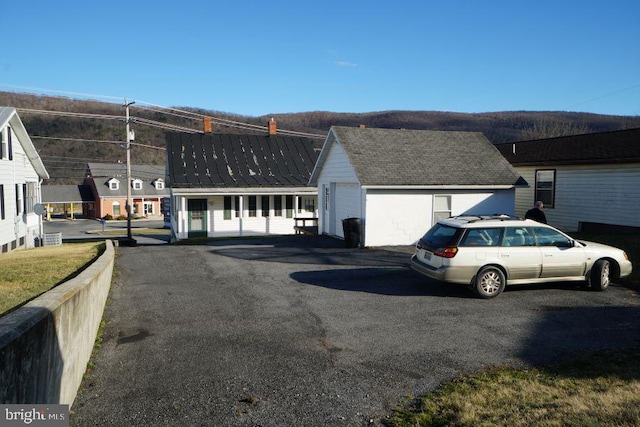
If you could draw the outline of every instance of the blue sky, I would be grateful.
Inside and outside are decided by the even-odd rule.
[[[0,61],[0,90],[52,94],[41,89],[127,98],[165,106],[187,106],[252,116],[280,113],[311,111],[362,112],[393,110],[429,110],[467,112],[523,110],[562,110],[640,116],[640,4],[638,0],[583,1],[563,0],[527,2],[514,1],[444,0],[381,1],[363,0],[310,2],[298,1],[199,1],[165,2],[141,0],[116,1],[33,1],[11,1],[3,6],[2,28],[5,52]]]

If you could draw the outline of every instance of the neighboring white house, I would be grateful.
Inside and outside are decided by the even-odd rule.
[[[640,128],[500,144],[495,145],[532,187],[516,190],[516,214],[523,215],[538,200],[544,201],[544,210],[548,223],[568,232],[609,226],[640,227]]]
[[[319,229],[321,233],[344,239],[342,219],[357,218],[361,222],[360,243],[364,246],[401,245],[413,244],[439,219],[462,214],[514,214],[515,186],[527,185],[493,145],[480,133],[344,127],[334,126],[329,132],[310,180],[310,185],[318,187],[319,213]]]
[[[42,216],[35,213],[36,206],[41,200],[41,184],[43,179],[49,179],[48,174],[23,124],[14,108],[0,107],[0,252],[7,252],[20,248],[30,248],[35,246],[37,240],[42,242]]]
[[[317,218],[317,189],[306,186],[318,156],[320,144],[307,138],[276,135],[275,127],[270,127],[270,135],[245,135],[198,133],[169,133],[167,137],[167,182],[170,189],[170,219],[173,239],[178,240],[201,236],[212,237],[295,234],[296,218]]]

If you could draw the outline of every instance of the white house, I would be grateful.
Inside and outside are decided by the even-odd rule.
[[[322,233],[344,239],[343,219],[356,218],[360,220],[360,245],[371,246],[413,244],[439,219],[462,214],[490,214],[497,213],[514,214],[515,186],[527,184],[482,133],[343,127],[335,126],[330,129],[310,180],[310,185],[318,187],[319,213],[319,229]]]
[[[170,219],[173,239],[178,240],[194,237],[228,237],[276,234],[295,234],[296,218],[317,218],[317,189],[306,186],[318,156],[320,144],[307,138],[276,135],[276,129],[270,129],[269,135],[247,135],[196,133],[169,133],[167,137],[167,182],[170,188]]]
[[[14,108],[0,107],[0,252],[6,252],[21,248],[35,247],[37,240],[42,242],[42,216],[36,213],[36,206],[41,200],[41,184],[43,179],[49,179],[48,174],[23,124]]]
[[[543,201],[547,222],[568,232],[613,226],[622,227],[640,227],[640,128],[500,144],[496,146],[504,156],[532,186],[516,190],[516,214],[523,215],[538,200]]]

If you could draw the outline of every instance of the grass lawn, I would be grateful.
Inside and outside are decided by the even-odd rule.
[[[65,244],[61,246],[49,246],[11,252],[0,255],[0,316],[27,302],[57,285],[75,276],[87,266],[99,255],[105,250],[105,242],[91,242],[89,243]]]
[[[507,368],[493,368],[443,385],[434,392],[414,400],[404,407],[396,409],[393,416],[386,421],[386,425],[397,427],[422,426],[601,426],[631,427],[640,425],[640,364],[636,362],[640,357],[640,349],[633,350],[594,354],[561,366],[526,370],[515,370]]]

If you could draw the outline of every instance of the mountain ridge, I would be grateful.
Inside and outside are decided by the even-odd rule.
[[[191,107],[170,107],[174,110],[157,107],[137,106],[133,104],[131,126],[135,132],[135,143],[131,153],[132,163],[162,164],[165,160],[166,131],[188,129],[203,131],[203,116],[213,117],[212,133],[266,133],[268,121],[272,118],[277,121],[278,128],[317,135],[322,138],[333,125],[433,130],[470,131],[481,132],[493,143],[501,143],[616,130],[640,127],[640,116],[613,116],[590,113],[557,111],[518,111],[471,113],[393,110],[362,113],[351,113],[323,111],[313,111],[294,113],[276,113],[255,117]],[[123,105],[98,101],[0,91],[0,105],[16,108],[51,177],[47,184],[70,184],[81,183],[86,163],[93,161],[112,162],[125,161],[126,152],[121,146],[126,137]],[[238,124],[230,126],[224,122],[247,124],[250,128],[241,129]],[[182,111],[190,114],[179,114],[174,111]],[[82,117],[83,113],[95,116]],[[50,112],[63,113],[56,116]]]

